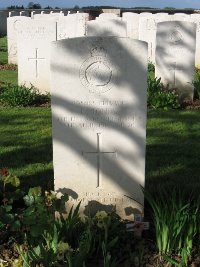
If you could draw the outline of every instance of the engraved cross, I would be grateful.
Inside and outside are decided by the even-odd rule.
[[[115,154],[116,157],[116,151],[101,151],[101,133],[97,133],[97,147],[96,151],[86,152],[82,152],[83,156],[85,154],[89,154],[96,156],[97,160],[97,188],[100,187],[101,187],[101,158],[103,154]]]
[[[177,67],[177,63],[175,62],[173,62],[172,67],[168,69],[171,71],[173,71],[173,81],[174,79],[173,83],[175,87],[176,85],[176,70],[182,70],[182,69]]]
[[[35,58],[28,58],[28,60],[34,60],[35,61],[35,65],[36,73],[35,71],[36,75],[36,79],[38,76],[38,61],[41,60],[45,60],[45,58],[42,58],[38,57],[38,48],[36,48],[35,54]]]

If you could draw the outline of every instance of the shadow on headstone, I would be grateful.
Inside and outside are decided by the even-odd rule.
[[[72,189],[66,188],[61,188],[63,189],[59,189],[59,193],[64,194],[68,194],[68,196],[74,199],[77,199],[78,198],[78,194],[74,191]]]
[[[126,216],[131,216],[135,214],[139,214],[142,212],[137,209],[130,206],[128,207],[127,207],[124,209],[125,211]]]
[[[88,205],[85,206],[84,214],[87,216],[91,216],[93,217],[96,213],[98,211],[104,211],[108,213],[111,212],[115,211],[115,205],[109,205],[101,204],[100,202],[93,200],[89,201],[88,200]]]

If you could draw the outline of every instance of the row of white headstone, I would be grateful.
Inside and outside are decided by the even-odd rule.
[[[21,11],[15,10],[16,11],[2,10],[0,12],[0,36],[8,34],[7,33],[7,17],[20,16],[25,16],[33,18],[34,15],[39,14],[45,14],[60,13],[64,13],[65,16],[71,12],[67,10],[57,11],[52,11],[45,9],[47,10],[40,11],[42,10],[35,10],[31,11],[25,10]]]
[[[146,132],[147,84],[148,44],[143,41],[134,39],[127,35],[128,23],[124,18],[105,18],[109,15],[102,15],[95,21],[88,21],[88,14],[76,14],[60,19],[31,19],[25,18],[21,21],[15,21],[14,24],[17,34],[18,65],[19,83],[33,84],[41,90],[51,90],[52,99],[53,159],[54,168],[55,190],[61,193],[69,193],[69,203],[72,205],[81,201],[81,212],[87,214],[93,211],[101,210],[112,211],[115,207],[118,214],[124,219],[134,220],[134,214],[143,213],[144,198],[141,187],[145,185],[145,154]],[[185,21],[158,22],[156,37],[157,41],[156,54],[156,75],[173,86],[185,90],[180,93],[192,98],[193,93],[192,80],[194,76],[196,24]]]
[[[50,91],[50,62],[49,64],[50,56],[50,42],[61,39],[85,36],[85,24],[88,19],[88,14],[82,13],[70,14],[65,16],[61,13],[56,14],[49,14],[47,19],[46,17],[41,19],[39,14],[34,15],[34,19],[27,17],[9,17],[7,22],[8,28],[8,63],[18,64],[18,83],[27,85],[28,86],[33,85],[41,91],[41,92]]]
[[[137,214],[143,214],[144,199],[142,188],[145,184],[145,156],[146,134],[147,84],[148,46],[146,42],[127,37],[104,37],[100,27],[102,23],[100,17],[101,24],[96,21],[90,23],[87,31],[93,30],[91,35],[101,35],[67,39],[52,42],[51,47],[50,73],[51,81],[51,100],[53,139],[53,155],[55,190],[61,193],[67,193],[69,197],[68,205],[78,204],[81,200],[80,212],[86,215],[91,215],[100,210],[112,212],[114,209],[121,218],[131,220],[136,220]],[[192,86],[186,84],[191,81],[194,70],[196,25],[190,22],[180,21],[171,21],[158,23],[157,36],[156,60],[157,74],[172,82],[174,86],[184,85],[187,89],[183,92],[188,96],[192,96]],[[34,58],[28,60],[36,60],[38,51],[38,49]],[[121,20],[118,25],[115,21],[116,26],[120,28]],[[112,25],[107,21],[103,24]],[[45,57],[39,59],[44,61]]]
[[[169,15],[166,13],[159,13],[155,14],[149,13],[143,13],[139,14],[135,13],[127,12],[123,14],[122,18],[118,17],[114,14],[104,13],[99,16],[96,21],[88,22],[89,34],[93,34],[92,30],[97,31],[96,29],[99,28],[99,34],[102,32],[103,35],[113,36],[128,37],[135,39],[146,41],[149,45],[148,50],[148,58],[150,62],[155,63],[155,57],[156,35],[157,23],[164,21],[172,21],[179,20],[184,21],[193,22],[197,25],[196,36],[196,54],[195,63],[197,67],[200,67],[200,27],[200,14],[194,14],[190,15],[179,13],[173,15]],[[9,55],[9,62],[16,64],[17,57],[13,55],[12,50],[13,46],[16,47],[16,45],[12,42],[16,43],[15,33],[13,33],[13,25],[15,22],[16,18],[8,19],[8,36],[9,40],[8,45],[11,46],[11,55]],[[59,20],[67,18],[68,21],[73,15],[68,16],[64,16],[64,13],[62,11],[58,13],[52,12],[49,14],[44,13],[36,14],[35,15],[34,11],[31,16],[32,18],[39,19],[53,19],[58,20],[58,24],[63,23]],[[59,28],[58,33],[57,40],[65,38],[75,37],[77,36],[69,36],[66,34],[59,33]],[[99,26],[99,20],[106,20],[107,23]],[[80,33],[86,35],[86,29]],[[27,15],[24,11],[23,16]],[[117,25],[116,25],[115,21],[118,21]]]
[[[142,14],[138,20],[138,14],[130,13],[124,13],[122,19],[113,14],[103,14],[93,21],[89,21],[89,15],[85,13],[70,14],[65,16],[61,13],[49,14],[41,19],[41,14],[34,15],[34,19],[26,17],[12,17],[8,18],[8,47],[9,63],[18,63],[18,82],[27,86],[33,85],[42,92],[50,92],[50,42],[58,40],[85,36],[103,36],[127,37],[135,39],[139,38],[148,43],[148,55],[154,54],[155,58],[156,77],[161,77],[163,84],[172,88],[178,88],[179,92],[181,98],[193,99],[193,87],[192,82],[194,78],[195,55],[196,41],[196,34],[197,24],[186,21],[174,21],[170,20],[162,23],[161,14],[159,14],[159,22],[155,23],[155,15],[149,14]],[[139,32],[135,31],[134,25],[138,25],[139,22]],[[164,15],[164,17],[169,17],[169,15]],[[147,34],[148,31],[153,34]]]
[[[28,24],[31,32],[31,27],[38,27],[38,20],[42,19],[47,24],[43,26],[45,27],[47,25],[49,20],[54,21],[51,26],[53,31],[54,31],[55,35],[52,40],[52,41],[61,39],[81,36],[85,36],[85,22],[88,18],[88,14],[83,14],[85,13],[79,14],[80,13],[72,14],[67,15],[69,16],[64,16],[64,12],[45,14],[46,13],[34,14],[32,11],[32,17],[22,16],[12,16],[7,19],[7,28],[8,50],[8,64],[17,64],[17,36],[24,31],[27,31],[26,24]],[[55,23],[58,21],[60,23]]]

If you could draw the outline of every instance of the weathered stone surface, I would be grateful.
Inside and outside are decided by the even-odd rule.
[[[147,62],[147,43],[128,38],[108,37],[84,37],[53,42],[51,64],[53,140],[53,154],[55,185],[55,189],[60,192],[67,192],[70,196],[70,204],[81,202],[81,211],[86,213],[90,210],[111,210],[116,204],[116,211],[123,218],[133,219],[133,213],[143,212],[143,194],[140,186],[144,186],[145,172],[145,152],[146,118]],[[132,200],[126,196],[132,197]]]
[[[14,17],[8,17],[7,20],[7,34],[8,52],[8,63],[11,64],[18,64],[17,57],[18,59],[17,52],[17,33],[21,23],[26,24],[26,22],[30,21],[31,19],[31,18],[24,16],[16,16]]]
[[[155,74],[157,78],[161,77],[163,85],[173,88],[177,88],[179,95],[181,100],[186,99],[193,99],[193,93],[194,89],[192,83],[194,79],[195,54],[196,38],[196,25],[193,23],[182,21],[172,21],[170,22],[164,22],[158,23],[157,37],[156,56],[156,63]]]
[[[200,68],[200,14],[191,14],[190,19],[191,17],[191,22],[195,23],[196,25],[196,46],[195,61],[195,66],[198,68]]]
[[[139,14],[130,12],[124,12],[122,17],[122,21],[125,21],[127,25],[127,37],[129,37],[135,39],[139,39],[139,18],[140,18]]]
[[[57,23],[57,40],[65,39],[69,38],[82,37],[86,35],[86,23],[89,19],[89,14],[87,13],[77,13],[75,14],[70,14],[59,19]]]
[[[123,37],[127,37],[127,31],[126,22],[117,20],[115,19],[103,21],[99,20],[93,21],[88,21],[86,25],[87,29],[86,30],[86,35],[89,36],[110,36]]]
[[[102,20],[117,19],[118,17],[116,14],[112,13],[103,13],[99,15],[98,19]]]
[[[40,92],[50,92],[50,46],[51,42],[56,40],[56,22],[49,20],[33,20],[33,19],[25,24],[20,24],[20,28],[18,31],[18,40],[17,44],[18,48],[18,84],[24,84],[27,86],[34,86],[40,90]]]

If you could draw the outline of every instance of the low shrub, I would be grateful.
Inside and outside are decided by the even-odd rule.
[[[180,108],[180,104],[178,99],[178,95],[176,94],[175,90],[169,90],[168,88],[164,88],[161,82],[161,78],[153,78],[149,77],[148,79],[148,83],[147,98],[148,107],[155,109],[166,109],[164,110],[171,109],[176,109]]]
[[[35,88],[31,87],[32,88],[28,88],[24,86],[12,85],[6,85],[5,88],[4,86],[0,95],[0,100],[3,105],[6,105],[14,107],[19,106],[23,106],[23,107],[31,105],[35,102],[36,98],[37,98],[38,92]]]
[[[49,102],[50,98],[49,94],[45,95],[41,95],[38,90],[34,87],[32,85],[29,89],[23,85],[22,86],[10,84],[6,84],[1,88],[0,97],[0,101],[3,106],[20,107],[25,107],[29,106],[40,105],[44,103]]]

